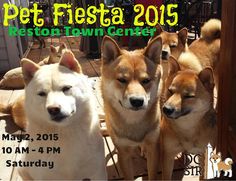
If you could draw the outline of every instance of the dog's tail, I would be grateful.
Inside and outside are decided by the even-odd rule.
[[[11,114],[12,109],[12,105],[11,104],[7,105],[0,104],[0,112],[6,114]]]
[[[210,41],[220,38],[221,30],[221,21],[217,19],[211,19],[208,21],[202,26],[201,31],[201,37],[206,40],[209,41]]]
[[[226,165],[232,165],[233,164],[233,160],[230,158],[226,158],[224,162],[225,162]]]

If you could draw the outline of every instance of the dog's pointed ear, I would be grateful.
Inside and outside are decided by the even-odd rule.
[[[217,155],[221,157],[221,152],[218,152]]]
[[[59,65],[63,66],[69,69],[78,73],[82,73],[82,69],[78,61],[75,57],[73,53],[69,50],[65,50],[65,51],[62,56],[60,60]]]
[[[148,44],[156,37],[160,35],[164,30],[163,30],[161,25],[158,23],[156,27],[156,31],[155,31],[153,36],[149,39]]]
[[[207,90],[211,92],[212,90],[213,92],[214,86],[214,80],[213,71],[211,67],[206,67],[208,68],[203,69],[199,74],[198,76],[203,85]]]
[[[26,85],[30,82],[33,77],[35,73],[40,67],[39,65],[28,59],[27,58],[23,58],[21,61],[22,73],[23,73],[24,81]]]
[[[213,156],[214,154],[213,150],[210,154],[210,156]]]
[[[50,45],[50,52],[52,53],[56,53],[57,52],[56,48],[52,45]]]
[[[121,51],[118,45],[112,38],[108,36],[104,36],[102,43],[102,60],[104,64],[110,63],[111,62],[115,60],[121,55]]]
[[[156,36],[158,36],[164,31],[159,23],[158,23],[156,27],[156,30],[154,34],[154,38]]]
[[[154,62],[155,64],[159,64],[160,62],[160,57],[162,49],[162,39],[161,37],[157,37],[155,38],[151,41],[150,42],[145,49],[144,52],[145,57],[146,57],[150,60]]]
[[[170,56],[168,62],[169,67],[168,74],[168,75],[172,75],[178,72],[179,70],[180,72],[180,66],[176,59],[172,56]]]
[[[179,39],[184,46],[187,42],[188,32],[187,28],[182,28],[178,33],[178,35]]]
[[[60,44],[59,48],[59,52],[63,52],[61,51],[68,48],[67,47],[65,43],[64,42]]]

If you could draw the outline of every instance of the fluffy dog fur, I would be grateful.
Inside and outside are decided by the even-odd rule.
[[[36,149],[40,147],[60,147],[61,153],[59,154],[34,152],[30,151],[29,154],[25,154],[22,159],[24,162],[29,161],[41,160],[54,162],[54,168],[50,169],[46,168],[24,167],[19,169],[19,173],[24,180],[56,180],[60,179],[65,180],[74,180],[91,179],[106,180],[105,162],[104,155],[104,147],[102,137],[100,133],[98,122],[98,118],[93,105],[92,91],[88,81],[87,77],[82,74],[81,68],[71,51],[67,50],[62,56],[59,64],[46,65],[41,67],[27,59],[22,59],[22,68],[26,85],[25,92],[25,110],[28,122],[27,131],[35,141],[29,141],[25,144],[31,149]],[[36,141],[36,134],[58,134],[58,141]]]
[[[151,41],[145,49],[132,51],[127,51],[119,48],[119,47],[114,40],[106,36],[103,40],[102,47],[102,95],[104,102],[104,108],[106,119],[107,129],[114,143],[118,150],[118,160],[125,179],[130,180],[134,179],[131,154],[132,150],[137,147],[141,147],[146,154],[147,159],[148,175],[150,180],[155,180],[157,175],[158,156],[157,149],[157,144],[159,133],[159,116],[160,116],[158,100],[160,91],[159,84],[161,76],[160,67],[159,68],[162,43],[161,38],[159,37]]]
[[[201,35],[200,39],[196,40],[190,45],[188,50],[179,57],[178,61],[182,69],[183,68],[189,68],[193,70],[200,71],[204,68],[208,66],[212,67],[212,68],[214,72],[214,77],[216,85],[217,88],[218,86],[218,82],[219,66],[220,62],[219,58],[220,52],[220,41],[221,25],[221,21],[216,19],[212,19],[205,23],[201,29]]]
[[[208,67],[200,71],[200,73],[189,69],[181,70],[179,65],[175,59],[171,58],[169,61],[170,65],[169,75],[166,81],[166,86],[165,93],[166,101],[163,107],[163,117],[161,125],[161,137],[163,152],[163,179],[171,180],[171,178],[174,165],[174,157],[181,152],[187,152],[193,154],[200,154],[202,155],[200,159],[201,166],[204,170],[204,155],[208,142],[214,147],[216,136],[216,113],[213,107],[213,96],[214,82],[212,69]]]

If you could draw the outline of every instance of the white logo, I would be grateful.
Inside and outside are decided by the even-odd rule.
[[[220,177],[220,172],[223,171],[224,171],[224,176],[232,177],[232,168],[233,160],[231,158],[227,158],[223,161],[222,162],[221,153],[219,152],[216,154],[212,152],[210,158],[211,164],[212,162],[213,174],[214,178],[216,177]]]

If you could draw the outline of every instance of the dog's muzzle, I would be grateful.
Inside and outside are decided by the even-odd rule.
[[[190,113],[191,111],[191,109],[184,109],[180,111],[176,111],[175,108],[171,107],[173,106],[164,105],[162,109],[164,114],[169,118],[173,119],[177,119],[182,116],[184,116]]]
[[[169,52],[164,50],[162,50],[161,56],[162,60],[168,60],[169,58]]]
[[[68,115],[63,114],[61,111],[61,110],[60,106],[49,106],[47,109],[48,112],[52,120],[56,122],[60,122],[64,119],[68,117]]]
[[[145,103],[145,97],[141,96],[131,96],[124,100],[123,102],[119,100],[120,105],[124,108],[129,109],[135,111],[137,111],[141,109],[145,109],[146,108]]]
[[[135,108],[139,108],[143,106],[144,102],[144,98],[139,98],[131,97],[129,100],[131,105]]]
[[[169,106],[164,106],[163,109],[163,113],[168,116],[169,116],[174,113],[175,109]]]

